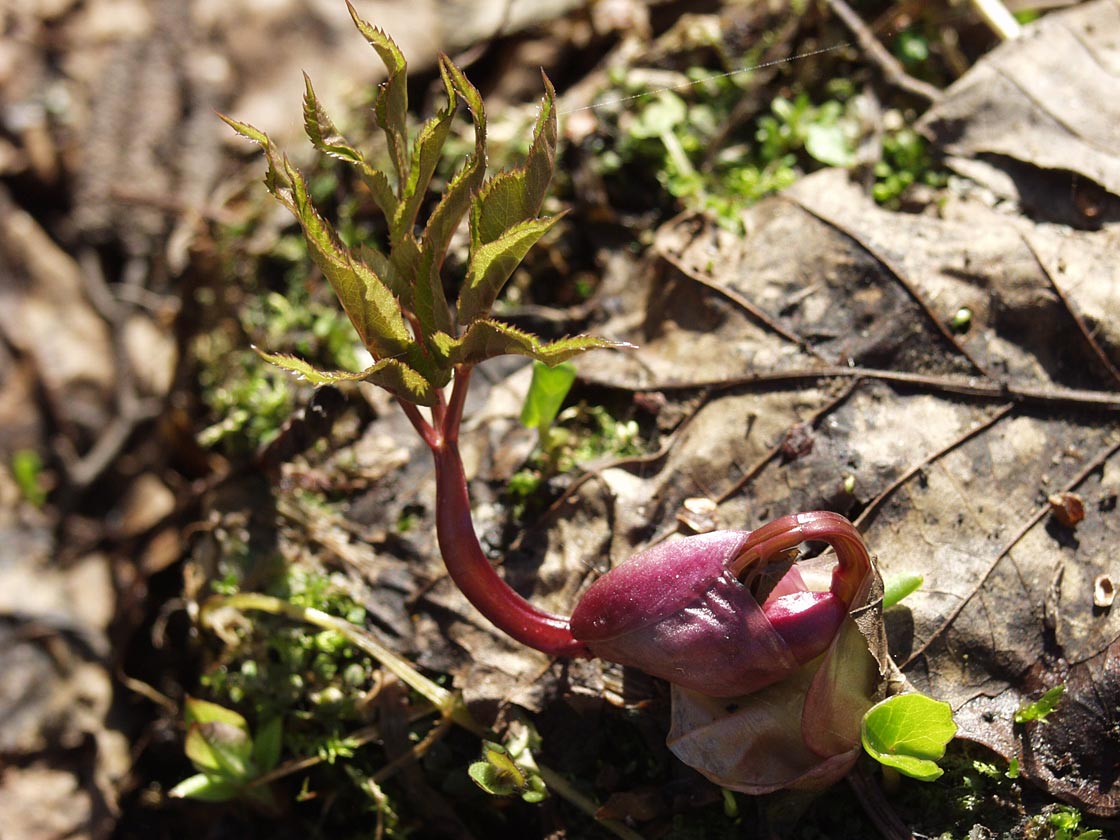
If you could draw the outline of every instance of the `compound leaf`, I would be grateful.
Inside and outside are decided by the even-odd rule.
[[[285,157],[276,152],[267,134],[243,123],[222,117],[234,130],[259,144],[265,152],[268,165],[265,181],[267,187],[292,213],[301,225],[311,256],[327,278],[364,344],[377,359],[400,354],[410,343],[410,337],[397,301],[381,278],[365,263],[357,259],[339,240],[334,230],[319,214],[312,204],[304,177]]]

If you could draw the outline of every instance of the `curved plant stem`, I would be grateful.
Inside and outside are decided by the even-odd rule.
[[[553,656],[590,656],[590,652],[572,636],[568,618],[544,611],[534,606],[517,593],[499,576],[480,546],[473,524],[467,481],[458,447],[459,431],[472,367],[464,365],[456,369],[450,397],[445,401],[442,396],[433,414],[434,434],[423,436],[433,454],[436,474],[436,528],[439,547],[450,577],[471,604],[499,629],[517,641]]]
[[[542,610],[532,605],[510,587],[498,574],[482,550],[473,526],[466,479],[457,443],[445,436],[439,446],[432,448],[436,470],[436,516],[437,538],[449,575],[468,601],[499,629],[521,643],[553,656],[590,656],[590,652],[572,636],[569,619]]]
[[[859,532],[846,518],[833,512],[817,511],[783,516],[752,532],[742,552],[729,566],[737,576],[748,566],[786,552],[807,541],[823,541],[834,548],[837,558],[837,565],[833,573],[831,592],[849,606],[854,602],[870,570],[870,556]]]

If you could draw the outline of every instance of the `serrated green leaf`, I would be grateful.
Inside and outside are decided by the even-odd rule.
[[[222,721],[213,721],[205,723],[191,723],[184,744],[185,753],[198,770],[210,774],[217,774],[229,779],[245,780],[256,774],[251,762],[253,745],[248,733],[239,727]]]
[[[176,785],[167,794],[172,798],[185,798],[203,801],[216,802],[228,801],[236,797],[240,786],[236,783],[226,779],[215,778],[202,773],[187,778]]]
[[[555,92],[548,78],[542,75],[546,89],[535,126],[533,139],[524,165],[495,175],[480,190],[471,210],[471,230],[472,246],[476,247],[496,240],[512,228],[536,217],[539,212],[554,170],[557,138],[557,122],[555,110]]]
[[[532,379],[522,409],[520,418],[523,425],[529,428],[547,429],[556,417],[576,377],[576,367],[569,363],[562,363],[551,367],[538,360],[534,362]]]
[[[385,174],[368,163],[363,155],[343,137],[321,105],[315,93],[309,76],[305,73],[304,119],[305,131],[315,148],[328,155],[355,165],[369,188],[378,207],[387,218],[391,219],[397,214],[399,202],[391,187]]]
[[[528,220],[514,226],[496,240],[472,247],[465,280],[458,301],[459,324],[465,325],[488,315],[503,286],[531,248],[562,216]]]
[[[412,232],[420,206],[426,195],[432,176],[441,157],[443,147],[449,133],[456,106],[453,98],[446,108],[424,124],[413,144],[409,164],[408,176],[401,189],[401,202],[391,226],[393,232],[399,237]]]
[[[267,151],[270,145],[270,141],[267,134],[246,123],[234,119],[224,114],[218,113],[218,117],[240,135],[258,144]]]
[[[396,299],[383,280],[376,275],[370,266],[354,258],[350,251],[339,241],[334,230],[312,206],[303,176],[291,167],[290,173],[296,218],[300,221],[311,256],[327,278],[366,347],[378,359],[398,355],[411,343],[411,337]]]
[[[363,155],[343,137],[321,105],[315,92],[309,74],[303,73],[305,84],[304,107],[304,122],[305,132],[315,148],[334,158],[363,167],[367,165]]]
[[[589,350],[614,348],[619,349],[633,347],[628,344],[587,336],[575,336],[544,344],[535,336],[498,321],[482,320],[473,323],[460,339],[453,339],[448,336],[440,336],[436,339],[441,345],[440,350],[452,364],[464,364],[473,365],[497,356],[511,354],[527,356],[548,365],[556,365]]]
[[[265,360],[302,377],[315,386],[331,384],[347,381],[367,381],[411,402],[429,407],[436,402],[436,395],[432,385],[413,368],[396,359],[383,359],[361,372],[339,371],[321,371],[299,358],[291,355],[266,352],[254,347],[255,351]]]
[[[440,268],[434,254],[425,249],[421,253],[415,276],[415,283],[413,287],[412,310],[420,322],[425,337],[438,331],[448,333],[453,331],[450,313],[446,297],[444,293]]]
[[[249,728],[247,722],[244,717],[235,711],[214,703],[197,698],[188,696],[184,703],[184,722],[188,725],[199,723],[221,722],[236,727],[247,733]]]
[[[357,28],[379,55],[388,70],[388,78],[382,85],[375,102],[375,116],[388,141],[389,153],[397,172],[399,184],[403,185],[408,178],[407,93],[407,82],[406,77],[407,63],[397,44],[384,32],[361,18],[352,4],[347,0],[347,7]]]
[[[861,726],[861,737],[865,750],[880,763],[895,768],[904,774],[923,781],[931,781],[941,776],[943,772],[935,762],[943,757],[948,743],[956,735],[957,727],[953,720],[951,707],[946,703],[915,693],[892,696],[876,704],[864,716]]]
[[[485,173],[486,151],[486,117],[481,95],[446,55],[440,55],[440,71],[446,85],[456,91],[466,104],[472,116],[475,134],[475,147],[474,152],[452,179],[428,221],[422,238],[425,255],[431,262],[437,275],[442,265],[450,241],[470,206],[471,197],[481,186]]]
[[[388,281],[391,288],[406,308],[415,311],[416,278],[420,269],[421,256],[419,245],[410,232],[395,242],[389,257]]]
[[[253,738],[252,755],[254,763],[260,772],[265,773],[271,770],[278,764],[282,748],[283,720],[279,715],[272,718],[261,726]]]
[[[1063,696],[1065,689],[1065,684],[1059,684],[1046,691],[1037,701],[1023,704],[1014,714],[1014,721],[1017,725],[1033,721],[1041,723],[1047,723],[1047,718],[1058,706]]]
[[[458,172],[453,176],[427,222],[421,240],[421,262],[417,272],[413,310],[424,326],[425,335],[437,330],[450,334],[453,330],[442,281],[441,270],[452,238],[470,207],[472,197],[482,184],[485,174],[486,152],[486,117],[481,95],[446,55],[440,55],[440,70],[449,98],[456,95],[464,100],[472,117],[475,135],[475,149]]]

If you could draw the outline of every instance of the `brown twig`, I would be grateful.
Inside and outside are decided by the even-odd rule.
[[[870,29],[844,0],[825,0],[830,8],[855,36],[861,48],[870,60],[879,67],[888,83],[935,105],[941,98],[943,93],[934,86],[907,74],[899,61],[893,57],[878,40]]]
[[[932,644],[936,640],[950,627],[960,614],[987,581],[1000,563],[1034,526],[1044,518],[1050,510],[1050,504],[1039,506],[1015,534],[993,558],[985,571],[959,603],[921,645],[919,645],[899,667],[903,670],[925,653]],[[1095,471],[1101,468],[1106,461],[1120,449],[1120,440],[1107,448],[1083,468],[1063,489],[1068,492],[1072,492]]]
[[[931,308],[916,288],[899,267],[861,234],[848,228],[840,221],[831,217],[818,209],[807,205],[795,197],[787,193],[781,193],[779,197],[791,202],[804,211],[848,238],[861,248],[889,273],[919,307],[943,339],[971,364],[978,373],[989,376],[983,364],[972,355]]]
[[[854,524],[861,527],[875,514],[884,501],[919,472],[945,456],[990,427],[1009,414],[1014,409],[1010,403],[1001,407],[989,418],[977,424],[952,442],[922,459],[900,475],[874,498],[867,505],[857,518]]]
[[[651,391],[709,390],[716,392],[786,383],[827,379],[863,379],[984,400],[1009,402],[1017,406],[1030,405],[1049,407],[1059,406],[1091,410],[1120,411],[1120,393],[1048,386],[1041,387],[1012,384],[993,379],[989,382],[979,381],[976,377],[942,376],[858,367],[825,366],[817,368],[794,368],[789,370],[727,378],[722,380],[679,381],[637,385],[601,383],[620,390]]]
[[[1054,276],[1044,263],[1035,247],[1028,237],[1024,234],[1021,238],[1053,290],[1074,320],[1079,331],[1091,350],[1112,379],[1116,384],[1120,386],[1120,372],[1110,359],[1096,340],[1082,318],[1058,284]]]

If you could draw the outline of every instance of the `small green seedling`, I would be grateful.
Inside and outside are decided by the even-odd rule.
[[[886,583],[883,596],[883,610],[894,606],[919,589],[925,583],[922,575],[905,575],[891,580]]]
[[[943,757],[948,743],[956,734],[957,728],[952,718],[951,708],[948,704],[917,693],[909,693],[890,697],[873,706],[863,718],[861,729],[862,742],[868,754],[885,766],[922,781],[932,781],[940,777],[944,772],[936,762]]]
[[[12,456],[11,463],[12,476],[22,495],[29,503],[38,508],[42,507],[46,500],[46,492],[43,487],[42,476],[43,467],[42,460],[36,451],[28,449],[17,450]]]
[[[1023,705],[1014,713],[1014,722],[1019,725],[1034,721],[1044,724],[1048,722],[1047,718],[1058,706],[1064,693],[1065,684],[1058,684],[1044,693],[1038,700]]]
[[[526,765],[525,758],[532,759],[526,750],[515,758],[507,748],[495,742],[484,741],[482,755],[479,761],[473,762],[468,769],[469,776],[481,789],[492,795],[501,796],[519,795],[527,803],[536,804],[547,798],[547,789],[534,763]]]
[[[276,767],[279,760],[282,738],[282,721],[278,716],[266,722],[253,738],[244,717],[234,711],[214,703],[188,697],[185,704],[184,717],[188,729],[185,744],[185,751],[198,773],[182,781],[168,793],[172,797],[217,802],[243,798],[270,809],[276,807],[270,790],[262,785],[250,784]]]
[[[1064,807],[1049,815],[1050,826],[1054,831],[1053,836],[1054,840],[1100,840],[1102,833],[1099,829],[1080,830],[1082,816],[1079,810],[1069,807]]]
[[[506,796],[519,795],[526,803],[537,804],[549,796],[547,788],[533,754],[540,746],[540,737],[533,726],[519,716],[511,723],[505,745],[484,740],[482,755],[479,761],[472,763],[468,769],[468,774],[478,786],[491,795]]]
[[[966,307],[960,307],[954,314],[950,322],[950,326],[953,332],[959,334],[967,332],[971,325],[973,314],[970,308]]]

